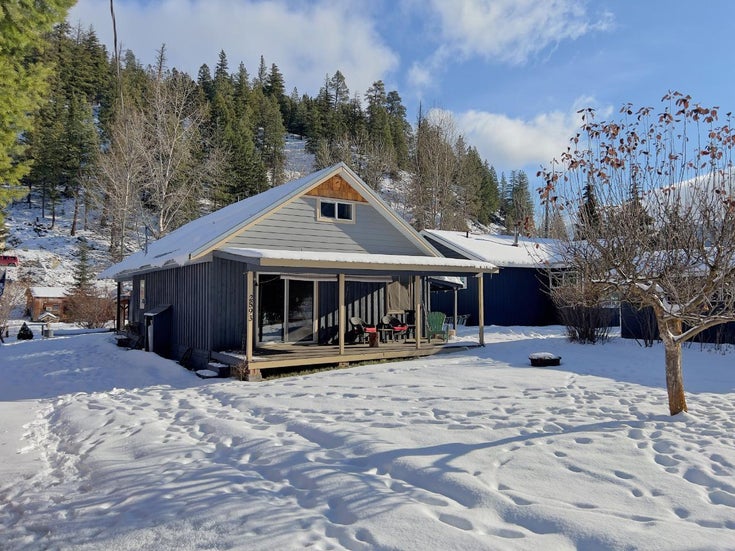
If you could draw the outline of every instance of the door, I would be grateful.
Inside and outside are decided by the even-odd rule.
[[[277,275],[267,275],[261,274],[259,278],[258,291],[258,342],[287,342],[298,343],[315,342],[315,293],[316,282],[290,279],[282,279]]]
[[[314,342],[314,318],[315,310],[314,306],[315,290],[315,281],[286,280],[287,296],[287,318],[288,322],[285,338],[285,342]]]

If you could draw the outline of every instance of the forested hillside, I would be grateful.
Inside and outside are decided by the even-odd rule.
[[[263,57],[253,74],[241,63],[232,64],[223,50],[213,69],[204,62],[195,78],[167,65],[165,45],[159,49],[154,66],[142,66],[134,52],[110,53],[98,40],[94,31],[61,24],[50,33],[47,46],[34,49],[34,54],[50,68],[49,90],[24,140],[31,169],[21,182],[41,202],[41,215],[53,228],[61,200],[73,199],[74,213],[70,231],[73,236],[91,208],[101,213],[100,224],[108,235],[113,259],[121,258],[145,238],[157,239],[191,219],[299,176],[286,170],[285,139],[290,134],[301,138],[314,159],[313,171],[343,160],[371,186],[380,191],[388,189],[403,202],[400,210],[416,228],[468,229],[468,223],[499,224],[509,232],[534,233],[534,216],[527,175],[521,171],[499,174],[457,130],[451,116],[436,110],[417,114],[412,124],[397,90],[387,91],[382,81],[374,82],[364,95],[351,94],[346,77],[338,70],[327,76],[316,97],[287,90],[286,79],[275,63],[268,64]]]

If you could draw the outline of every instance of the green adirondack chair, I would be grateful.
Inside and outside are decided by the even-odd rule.
[[[430,343],[434,337],[441,337],[446,342],[448,339],[448,332],[444,327],[446,316],[443,312],[428,312],[426,317],[428,326],[427,335],[426,335]]]

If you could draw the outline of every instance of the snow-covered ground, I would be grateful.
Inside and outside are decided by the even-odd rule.
[[[109,333],[17,342],[0,345],[0,549],[321,549],[473,550],[478,549],[735,549],[735,373],[733,355],[687,348],[684,363],[690,413],[668,417],[661,346],[649,349],[618,339],[599,347],[566,343],[562,328],[488,328],[487,347],[428,359],[372,365],[255,383],[200,379],[174,363],[147,353],[116,348]],[[561,367],[531,368],[528,353],[550,351],[562,355]]]

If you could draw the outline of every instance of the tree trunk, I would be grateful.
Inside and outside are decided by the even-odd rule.
[[[74,203],[73,218],[70,232],[70,236],[75,236],[76,234],[78,218],[79,204],[78,194],[76,192],[74,195]]]
[[[674,320],[670,331],[668,327],[661,331],[661,336],[664,344],[665,352],[666,378],[670,414],[675,415],[682,412],[686,412],[687,408],[684,390],[682,370],[682,352],[681,343],[672,339],[669,335],[673,333],[676,334],[681,334],[681,320]]]

